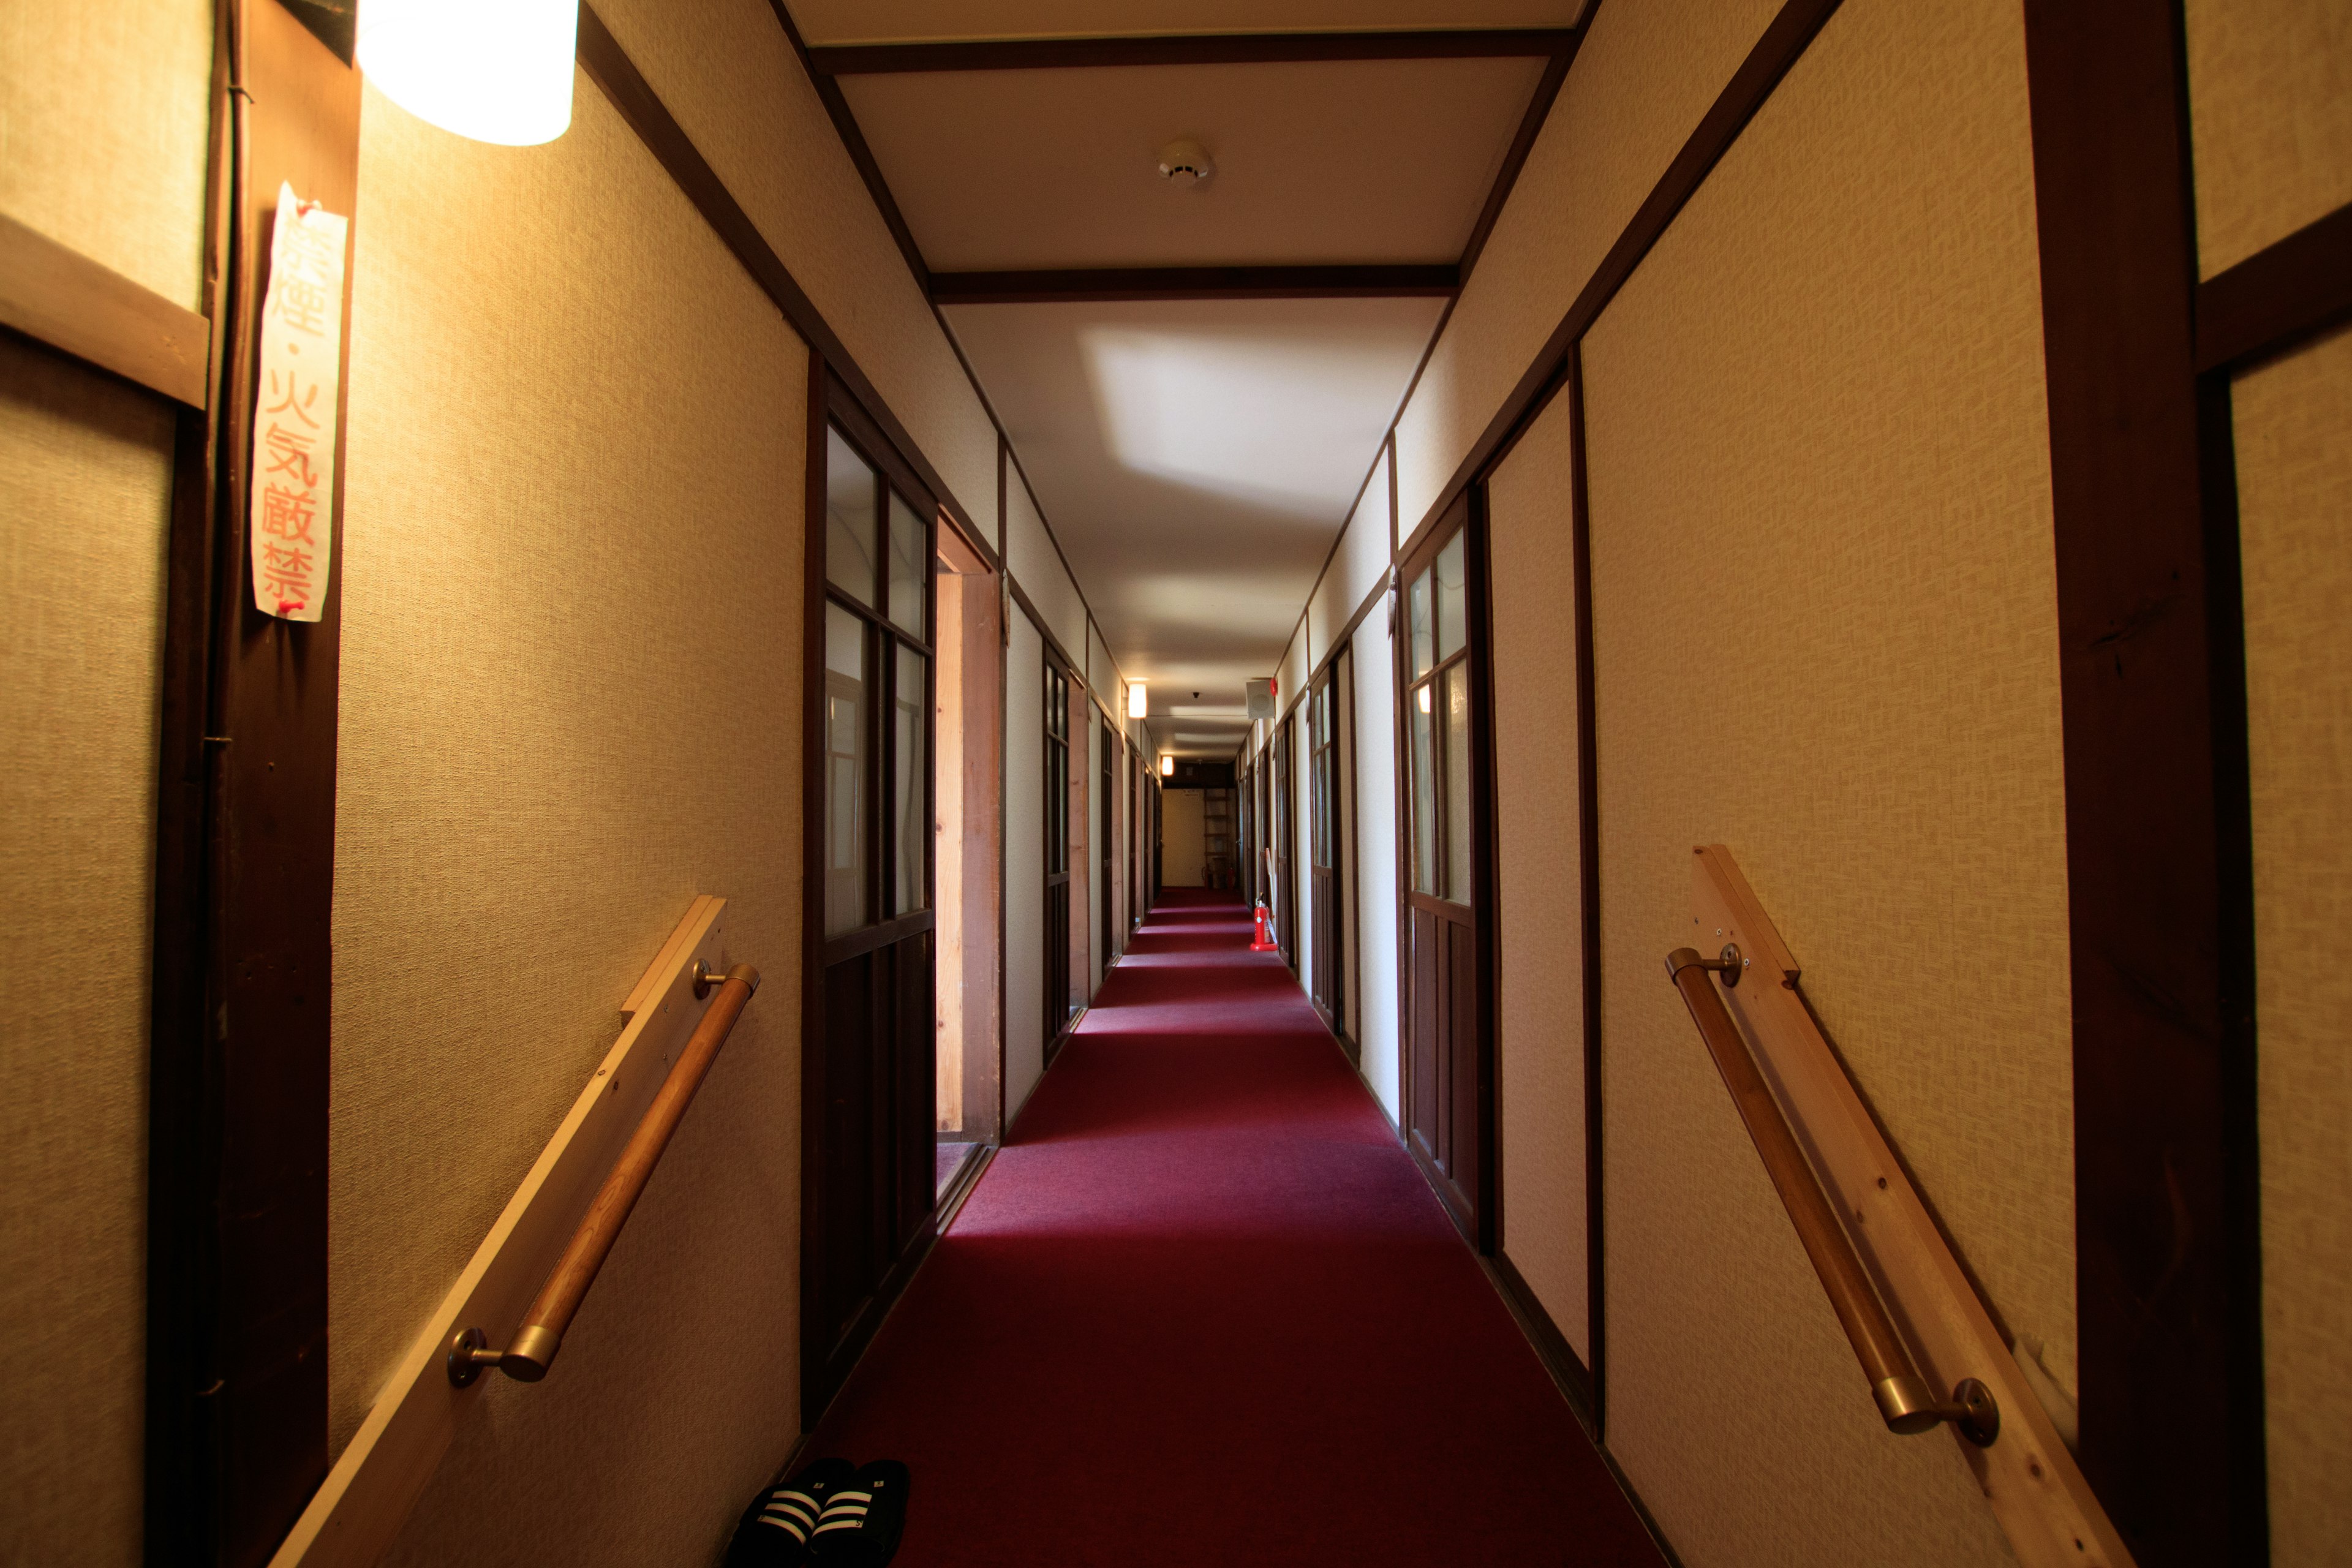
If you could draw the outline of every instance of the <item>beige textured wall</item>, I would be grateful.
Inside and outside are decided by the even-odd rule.
[[[2059,703],[2036,241],[2021,15],[2009,0],[1848,0],[1605,315],[1587,348],[1602,850],[1611,1447],[1690,1565],[1998,1563],[2007,1549],[1954,1444],[1889,1436],[1753,1150],[1658,961],[1689,927],[1690,847],[1728,843],[1804,969],[1809,999],[2011,1331],[2045,1341],[2061,1382],[2071,1384],[2074,1332],[2069,1024]]]
[[[2334,951],[2352,912],[2352,678],[2342,655],[2346,604],[2352,601],[2352,331],[2241,378],[2234,394],[2246,619],[2256,896],[2264,1320],[2273,1563],[2283,1568],[2314,1568],[2352,1561],[2352,1059],[2344,1047],[2352,985]]]
[[[598,13],[865,371],[992,545],[998,542],[995,428],[873,204],[767,0],[603,0]]]
[[[127,0],[121,5],[59,4],[55,0],[0,0],[0,211],[191,310],[199,306],[213,24],[210,0]]]
[[[434,131],[371,91],[362,120],[351,380],[338,823],[331,1192],[331,1418],[340,1447],[619,1031],[618,1005],[698,891],[729,897],[727,958],[759,964],[767,984],[735,1032],[575,1324],[555,1376],[535,1388],[493,1379],[388,1561],[467,1564],[697,1561],[715,1554],[744,1498],[797,1438],[799,661],[806,356],[799,341],[593,86],[579,77],[569,133],[541,149],[493,148]]]
[[[0,1061],[11,1086],[0,1111],[0,1322],[7,1323],[17,1358],[0,1396],[0,1560],[12,1563],[131,1564],[140,1561],[143,1356],[147,1049],[158,691],[173,416],[163,401],[0,332],[0,582],[7,678],[0,686],[0,726],[10,738],[0,777]],[[101,986],[70,981],[96,968],[118,978]]]
[[[2187,0],[2187,17],[2200,271],[2210,276],[2352,201],[2352,7],[2338,0]]]
[[[7,626],[0,721],[10,737],[0,818],[0,1060],[14,1086],[0,1112],[0,1311],[19,1352],[0,1403],[0,1562],[68,1564],[134,1564],[141,1555],[147,1076],[157,709],[174,414],[164,402],[14,336],[0,332],[0,616]],[[189,308],[199,303],[212,8],[205,0],[138,0],[110,7],[0,0],[0,211]],[[109,987],[70,986],[59,978],[96,963],[124,980]],[[81,1352],[94,1343],[116,1348],[95,1363]]]
[[[1497,1031],[1505,1251],[1576,1352],[1590,1366],[1585,1044],[1574,576],[1570,504],[1573,462],[1568,398],[1555,398],[1494,473],[1488,493],[1499,877],[1496,909],[1501,952]]]
[[[1399,532],[1409,535],[1664,169],[1776,12],[1780,0],[1612,0],[1599,8],[1582,47],[1398,426]]]
[[[1015,468],[1006,479],[1005,568],[1039,614],[1045,628],[1075,658],[1084,658],[1088,628],[1086,605],[1054,544],[1044,519]]]

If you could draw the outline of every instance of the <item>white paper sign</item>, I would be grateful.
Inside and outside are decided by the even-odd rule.
[[[289,184],[281,183],[261,325],[260,367],[255,419],[249,529],[255,602],[263,613],[296,621],[318,622],[328,589],[331,548],[343,283],[348,219],[297,199]]]

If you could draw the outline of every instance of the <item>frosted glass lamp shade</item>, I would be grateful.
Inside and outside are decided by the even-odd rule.
[[[1132,682],[1128,689],[1128,716],[1132,719],[1143,719],[1148,717],[1148,689],[1143,682]]]
[[[1173,775],[1175,763],[1173,757],[1170,755],[1162,755],[1160,760],[1160,774],[1164,777]]]
[[[571,121],[579,0],[362,0],[357,27],[357,63],[377,88],[404,110],[443,129],[480,142],[516,146],[541,144],[561,136]]]

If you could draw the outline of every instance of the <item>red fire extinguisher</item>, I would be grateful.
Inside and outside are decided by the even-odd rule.
[[[1250,951],[1255,952],[1277,951],[1278,945],[1273,937],[1266,906],[1262,900],[1255,905],[1255,931]]]

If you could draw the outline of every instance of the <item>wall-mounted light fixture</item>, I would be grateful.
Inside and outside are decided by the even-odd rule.
[[[1143,682],[1130,682],[1128,689],[1128,714],[1130,719],[1141,720],[1148,717],[1148,689]]]
[[[357,63],[379,89],[412,114],[456,134],[491,143],[520,146],[545,143],[562,135],[571,121],[579,0],[362,0],[357,27]]]
[[[1163,754],[1160,760],[1160,770],[1161,776],[1166,777],[1172,776],[1175,766],[1175,761],[1172,756]]]
[[[1424,685],[1417,691],[1419,711],[1424,714],[1429,714],[1433,711],[1432,687]]]

